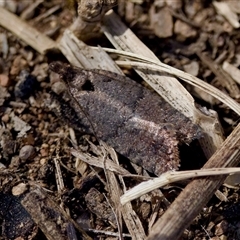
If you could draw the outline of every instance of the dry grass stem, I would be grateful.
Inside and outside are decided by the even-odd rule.
[[[78,151],[74,149],[71,149],[71,151],[72,155],[76,157],[89,164],[90,165],[104,169],[105,168],[108,170],[112,171],[121,175],[129,175],[130,173],[125,169],[121,167],[115,163],[108,159],[104,159],[92,156],[91,156],[88,154]]]
[[[0,8],[0,25],[16,35],[18,37],[41,54],[45,54],[46,50],[51,49],[56,47],[56,43],[52,40],[43,34],[36,30],[36,28],[32,27],[23,20],[18,17],[16,17],[16,15],[11,13],[5,9],[1,7]]]

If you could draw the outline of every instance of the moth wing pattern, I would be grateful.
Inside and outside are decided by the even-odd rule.
[[[156,93],[126,77],[117,74],[102,70],[86,70],[55,62],[50,65],[50,69],[59,74],[66,83],[73,99],[77,102],[81,109],[75,109],[75,111],[83,111],[91,122],[92,126],[92,132],[98,138],[104,141],[111,146],[118,152],[128,158],[133,162],[139,165],[158,176],[165,171],[178,169],[180,158],[179,160],[178,142],[190,143],[194,139],[200,137],[201,133],[200,128],[175,109]]]

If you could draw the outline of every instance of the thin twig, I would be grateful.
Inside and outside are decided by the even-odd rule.
[[[203,64],[204,64],[214,73],[218,80],[228,91],[231,96],[235,98],[239,98],[240,97],[240,93],[239,89],[237,85],[234,81],[228,74],[223,71],[222,67],[217,64],[213,61],[206,55],[200,52],[196,52],[197,56],[199,57]]]
[[[205,169],[197,170],[185,171],[169,172],[163,173],[160,177],[149,180],[145,182],[143,182],[131,189],[126,192],[121,198],[121,203],[124,204],[129,201],[133,200],[153,190],[175,182],[185,180],[190,178],[194,178],[206,176],[228,175],[229,174],[240,173],[240,168],[212,168],[210,169]]]
[[[119,233],[112,232],[108,231],[99,230],[93,229],[88,229],[89,232],[94,232],[95,233],[107,235],[111,236],[115,236],[118,237],[119,235]],[[127,237],[131,238],[131,235],[129,234],[123,233],[123,235],[122,233],[123,237]]]
[[[2,7],[0,7],[0,25],[2,26],[14,34],[41,54],[44,54],[47,49],[51,49],[56,47],[57,44],[52,40],[38,31],[33,27],[32,27],[24,21],[15,15],[11,13]]]

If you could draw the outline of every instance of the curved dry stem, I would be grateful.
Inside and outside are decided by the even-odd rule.
[[[123,195],[121,197],[121,203],[124,204],[137,198],[153,190],[175,182],[197,177],[210,176],[225,175],[229,174],[240,173],[240,168],[213,168],[209,169],[204,169],[187,171],[167,172],[161,175],[160,177],[149,180],[141,183],[129,190]]]

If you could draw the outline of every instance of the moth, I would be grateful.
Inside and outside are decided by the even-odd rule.
[[[83,132],[93,134],[99,139],[103,140],[121,154],[150,172],[159,175],[164,172],[178,169],[180,163],[178,146],[181,142],[188,144],[193,140],[201,137],[201,131],[200,127],[194,124],[186,117],[174,108],[155,92],[128,78],[108,71],[100,70],[86,70],[57,62],[53,62],[49,66],[52,71],[58,74],[66,84],[72,100],[71,106],[62,106],[59,110],[69,121],[74,127]]]

